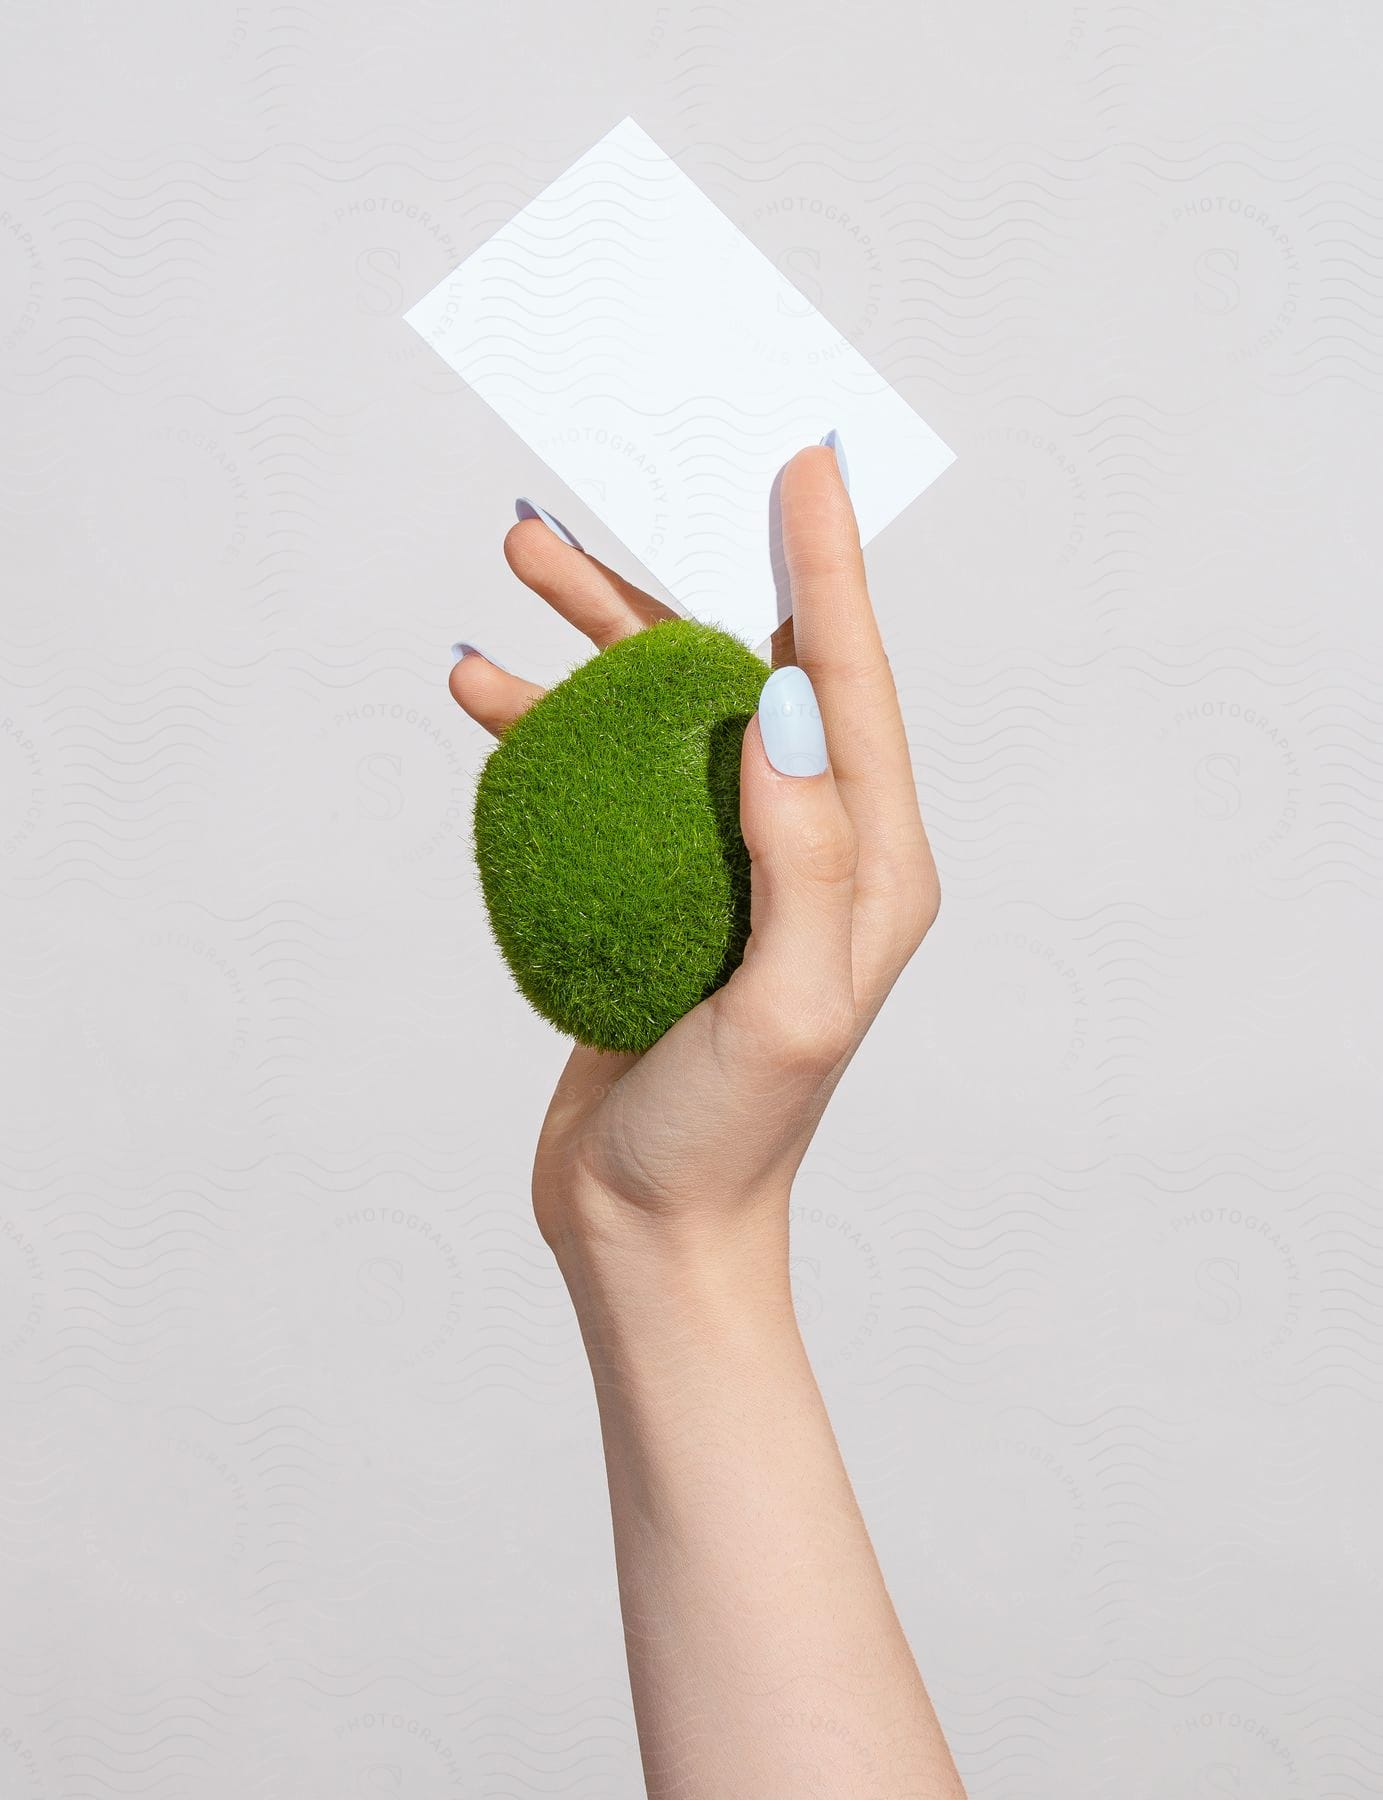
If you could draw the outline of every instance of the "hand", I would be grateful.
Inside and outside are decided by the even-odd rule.
[[[769,761],[758,716],[746,728],[741,758],[741,827],[752,865],[751,929],[744,960],[729,980],[639,1057],[575,1047],[548,1108],[534,1164],[533,1199],[539,1229],[560,1260],[572,1246],[650,1230],[673,1239],[719,1222],[736,1227],[757,1207],[781,1208],[830,1094],[895,981],[937,916],[940,886],[919,811],[897,694],[872,611],[854,513],[832,449],[813,446],[792,457],[781,481],[782,538],[795,610],[773,641],[774,668],[795,662],[811,679],[830,764],[815,775],[780,774]],[[534,518],[516,523],[504,539],[504,554],[514,573],[601,648],[674,613]],[[452,668],[449,688],[465,712],[498,735],[544,691],[471,652]]]
[[[938,910],[939,885],[918,809],[900,710],[869,600],[855,518],[831,449],[813,446],[792,458],[781,480],[782,533],[795,616],[774,638],[774,669],[795,662],[809,679],[797,757],[784,754],[784,712],[771,677],[742,741],[740,817],[752,869],[750,935],[741,967],[640,1057],[574,1049],[545,1117],[533,1173],[534,1212],[570,1291],[592,1370],[606,1463],[626,1648],[648,1800],[789,1800],[810,1768],[822,1792],[890,1800],[964,1800],[964,1791],[882,1576],[796,1324],[788,1275],[788,1198],[793,1178],[837,1079]],[[601,647],[670,615],[662,605],[533,519],[509,530],[504,552],[515,573]],[[451,691],[467,712],[498,734],[542,692],[471,653],[452,669]]]

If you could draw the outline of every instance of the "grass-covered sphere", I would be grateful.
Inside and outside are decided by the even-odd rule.
[[[726,980],[741,959],[749,927],[749,861],[739,829],[740,742],[770,668],[739,640],[713,627],[681,619],[662,621],[607,648],[570,674],[508,727],[481,772],[475,801],[474,841],[482,888],[495,938],[523,994],[541,1015],[583,1044],[606,1050],[641,1051]]]

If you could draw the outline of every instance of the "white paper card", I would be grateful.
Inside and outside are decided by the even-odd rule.
[[[836,427],[848,458],[852,502],[866,544],[955,460],[948,446],[631,118],[626,117],[407,312],[406,319],[665,585],[678,609],[761,646],[791,609],[775,525],[775,479],[791,454]],[[561,495],[533,497],[562,517]]]

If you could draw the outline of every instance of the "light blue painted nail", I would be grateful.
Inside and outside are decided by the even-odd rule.
[[[477,646],[464,642],[456,642],[451,648],[452,663],[453,667],[468,655],[477,654],[498,668],[504,667]]]
[[[521,496],[515,503],[516,516],[520,520],[531,518],[538,518],[569,545],[583,551],[583,547],[574,535],[554,515]]]
[[[849,492],[849,468],[841,440],[837,429],[833,428],[820,439],[821,445],[831,447],[834,451],[840,476],[847,492]]]
[[[799,666],[789,665],[775,670],[764,683],[757,708],[764,750],[772,766],[781,773],[794,776],[810,776],[825,772],[828,763],[824,731],[810,678]]]

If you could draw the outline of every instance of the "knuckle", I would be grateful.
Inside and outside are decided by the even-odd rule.
[[[786,1074],[818,1077],[833,1066],[851,1047],[854,1029],[853,1008],[838,1004],[806,1012],[791,1007],[784,1010],[776,1024],[773,1040],[775,1061]]]
[[[909,954],[919,947],[932,927],[939,913],[941,896],[939,881],[933,871],[910,883],[906,891],[899,922],[902,937]]]
[[[853,830],[843,815],[837,819],[813,821],[802,829],[796,845],[796,861],[800,873],[815,885],[832,886],[853,881],[858,864],[858,847]]]
[[[824,647],[812,655],[807,669],[812,681],[846,687],[875,698],[880,704],[891,695],[897,695],[891,663],[881,646],[846,645]]]

